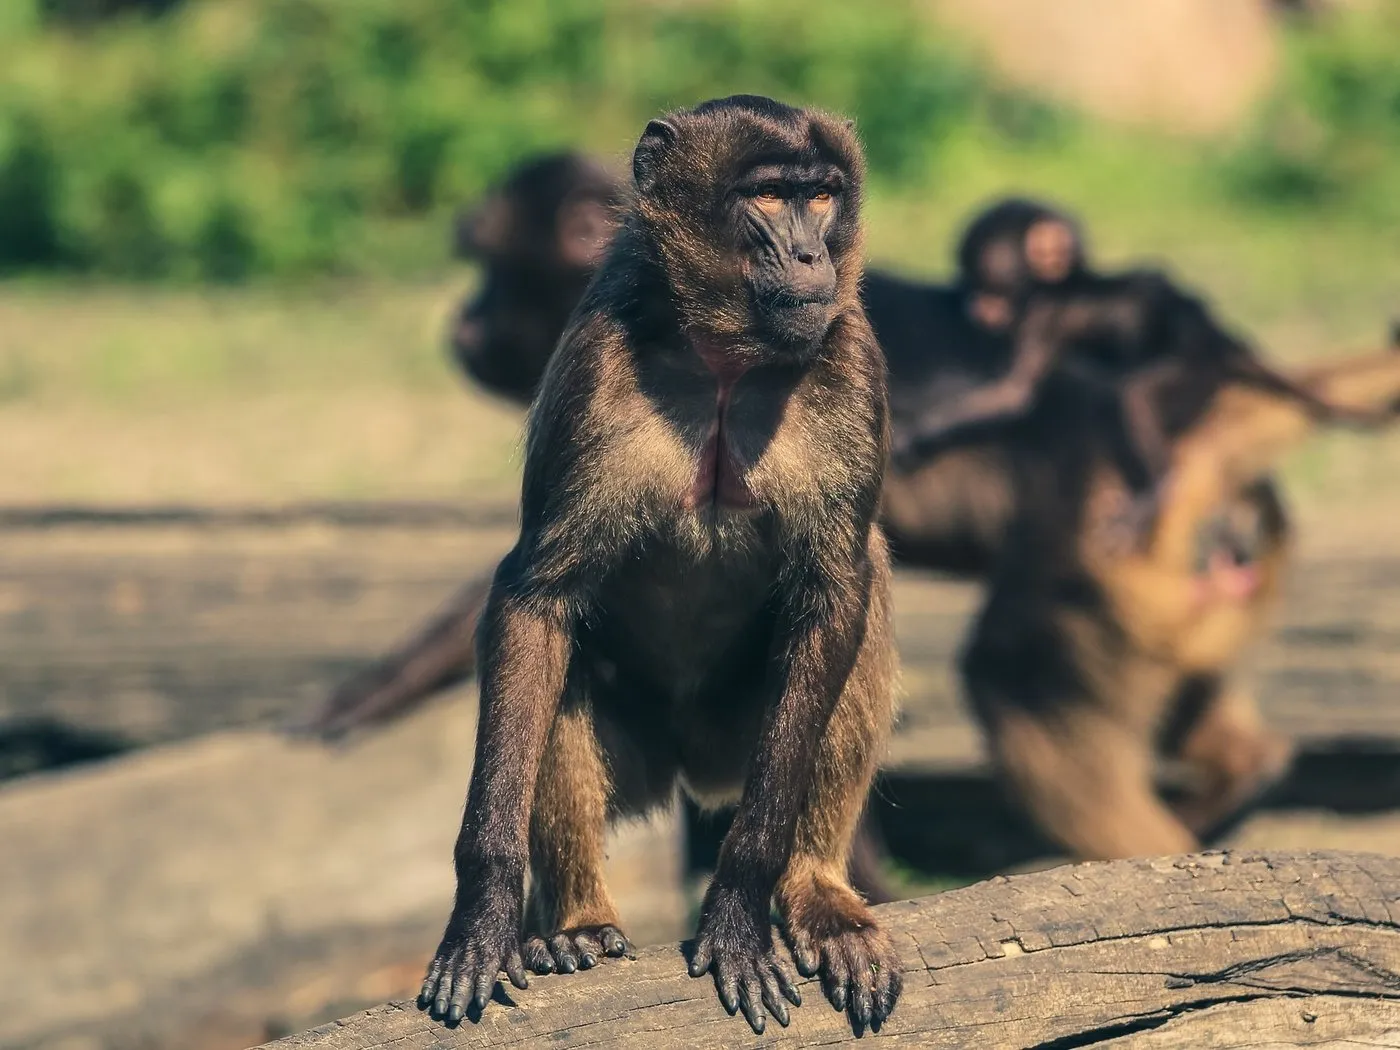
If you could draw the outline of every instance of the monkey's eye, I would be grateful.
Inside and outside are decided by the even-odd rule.
[[[829,189],[823,188],[817,190],[810,195],[808,199],[810,208],[815,212],[822,213],[830,209],[834,198],[832,193]]]
[[[782,188],[776,185],[768,184],[758,187],[754,194],[754,199],[760,209],[770,213],[779,211],[783,207],[784,199]]]

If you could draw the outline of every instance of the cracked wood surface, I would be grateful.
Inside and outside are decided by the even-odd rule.
[[[883,906],[878,913],[894,935],[904,962],[905,996],[876,1040],[898,1046],[1059,1050],[1087,1046],[1160,1050],[1168,1048],[1400,1046],[1400,859],[1353,853],[1262,853],[1233,852],[1079,865],[992,880],[932,897]],[[790,1028],[755,1037],[740,1019],[725,1016],[708,979],[690,980],[676,947],[645,949],[635,961],[608,961],[597,969],[568,976],[534,977],[527,991],[500,992],[479,1022],[448,1031],[409,1004],[392,1003],[272,1044],[282,1050],[441,1050],[458,1047],[549,1045],[564,1048],[624,1045],[630,1050],[704,1046],[822,1046],[851,1038],[851,1029],[808,982]]]

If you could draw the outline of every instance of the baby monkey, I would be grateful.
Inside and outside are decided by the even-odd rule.
[[[603,262],[549,363],[528,424],[519,541],[498,567],[480,625],[481,701],[475,763],[455,855],[458,893],[419,1002],[450,1022],[484,1009],[501,970],[523,989],[527,970],[570,972],[629,950],[601,871],[606,823],[668,804],[677,785],[705,804],[739,803],[702,907],[689,973],[713,976],[723,1006],[763,1032],[766,1014],[785,1025],[800,993],[774,943],[769,911],[775,899],[800,973],[820,976],[824,993],[860,1030],[887,1017],[901,990],[900,962],[889,937],[846,879],[847,851],[892,720],[894,667],[887,550],[875,520],[888,438],[884,361],[860,303],[862,152],[847,122],[756,96],[733,96],[649,122],[633,154],[634,191]],[[527,864],[532,878],[528,911],[523,896]]]

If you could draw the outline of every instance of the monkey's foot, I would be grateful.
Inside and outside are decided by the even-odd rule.
[[[699,978],[712,971],[721,1003],[731,1016],[740,1010],[756,1034],[762,1034],[765,1029],[765,1009],[785,1028],[791,1019],[784,998],[794,1006],[801,1006],[801,998],[787,964],[775,951],[770,923],[766,914],[757,915],[734,892],[716,891],[713,886],[706,902],[689,967],[690,976]]]
[[[857,1033],[869,1026],[878,1029],[892,1011],[902,990],[901,963],[888,936],[877,924],[865,904],[850,889],[815,884],[806,900],[785,899],[788,934],[799,974],[805,977],[820,975],[824,993],[836,1011],[848,1011]]]
[[[580,969],[591,969],[603,957],[633,957],[633,947],[622,931],[615,925],[608,924],[572,928],[560,931],[547,939],[535,933],[526,938],[523,945],[523,956],[526,967],[538,974],[561,973],[568,974]]]
[[[518,922],[509,907],[494,907],[488,903],[483,909],[454,914],[427,972],[418,997],[418,1006],[450,1024],[456,1024],[465,1016],[478,1017],[491,997],[499,973],[504,970],[515,988],[524,989],[529,985],[522,958]],[[520,914],[516,904],[514,915]]]

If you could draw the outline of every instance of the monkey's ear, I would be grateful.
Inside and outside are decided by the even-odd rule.
[[[503,250],[509,239],[513,218],[511,205],[504,195],[498,192],[490,195],[474,209],[458,213],[455,232],[455,250],[458,258],[471,259],[491,255]]]
[[[647,124],[634,152],[633,161],[633,175],[635,184],[640,191],[645,192],[652,188],[661,158],[677,140],[678,132],[674,124],[662,119],[653,119]]]

